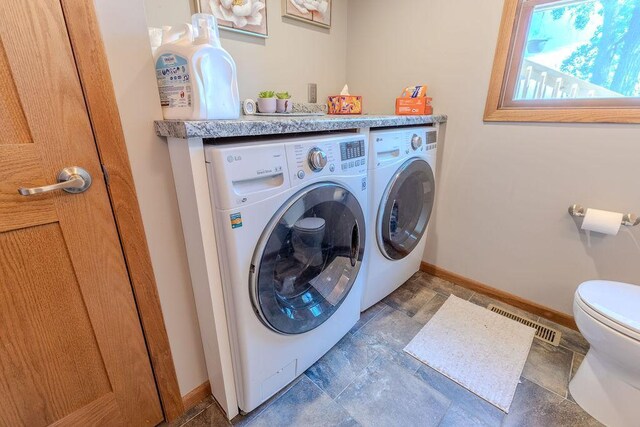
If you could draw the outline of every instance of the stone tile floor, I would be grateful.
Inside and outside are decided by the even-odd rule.
[[[579,333],[536,316],[438,278],[419,272],[387,298],[363,313],[359,322],[333,349],[285,389],[247,416],[238,416],[231,424],[239,426],[454,426],[596,426],[601,425],[574,403],[568,391],[568,384],[588,350],[588,344]],[[491,303],[505,307],[535,321],[560,329],[563,334],[560,347],[554,347],[535,339],[509,412],[505,414],[467,390],[403,352],[404,347],[430,319],[451,293],[483,307]],[[180,420],[173,423],[171,427],[225,426],[229,424],[215,402],[209,398],[194,408]]]

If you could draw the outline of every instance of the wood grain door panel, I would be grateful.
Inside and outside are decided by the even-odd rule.
[[[115,395],[112,393],[106,395],[64,418],[52,424],[51,427],[99,426],[104,426],[115,427],[128,425],[122,416],[116,400]]]
[[[0,325],[0,361],[2,394],[12,400],[13,404],[0,407],[0,420],[20,419],[23,425],[48,425],[78,410],[112,391],[109,379],[76,276],[68,255],[65,240],[58,223],[44,225],[0,233],[0,310],[5,320]],[[23,396],[32,396],[27,401]]]
[[[0,105],[3,109],[0,119],[0,398],[0,426],[91,425],[157,425],[163,417],[151,366],[84,99],[64,18],[59,0],[1,0],[0,8]],[[61,191],[26,197],[18,194],[18,187],[40,186],[55,183],[59,170],[69,166],[81,166],[93,176],[93,184],[85,193],[69,194]]]
[[[22,144],[10,145],[1,137],[0,141],[5,141],[4,145],[0,143],[0,232],[26,227],[56,222],[58,217],[55,208],[53,195],[47,194],[31,199],[27,199],[16,191],[18,187],[27,187],[42,186],[51,183],[54,177],[46,178],[42,170],[39,149],[35,144]]]
[[[3,113],[0,117],[0,135],[4,136],[0,140],[0,144],[20,144],[33,142],[27,126],[26,121],[14,83],[13,78],[7,71],[9,66],[3,43],[0,43],[0,70],[5,71],[0,74],[0,91],[3,95],[0,99],[0,109]]]

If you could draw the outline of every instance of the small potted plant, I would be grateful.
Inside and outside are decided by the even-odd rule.
[[[274,91],[264,91],[259,93],[259,97],[257,102],[259,113],[272,113],[276,112],[277,105]]]
[[[277,99],[276,102],[277,105],[276,110],[279,113],[291,113],[293,104],[291,100],[291,95],[287,92],[281,92],[276,94]]]

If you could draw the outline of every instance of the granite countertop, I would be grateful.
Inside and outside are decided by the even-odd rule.
[[[332,131],[363,128],[372,128],[443,123],[447,121],[447,115],[413,116],[379,115],[326,115],[322,116],[293,116],[289,117],[277,116],[243,116],[236,120],[212,120],[200,121],[164,120],[155,122],[156,133],[160,136],[182,138],[215,138],[270,135],[310,132]]]

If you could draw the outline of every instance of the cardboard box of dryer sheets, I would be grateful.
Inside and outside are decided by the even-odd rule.
[[[418,86],[414,86],[405,88],[401,96],[396,99],[396,115],[429,115],[433,114],[433,108],[431,104],[432,98],[426,96],[427,89],[427,85],[422,85]]]

